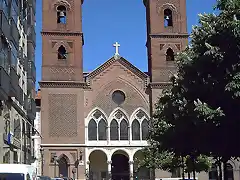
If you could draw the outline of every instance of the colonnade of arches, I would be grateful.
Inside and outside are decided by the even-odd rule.
[[[125,141],[130,139],[134,141],[147,140],[148,133],[149,129],[149,117],[145,111],[141,109],[136,110],[131,116],[130,119],[128,116],[122,109],[118,108],[114,110],[108,118],[103,111],[99,109],[95,109],[90,115],[87,119],[86,124],[87,122],[88,140],[91,141],[104,141],[109,140],[116,141],[121,140]]]
[[[105,179],[109,178],[110,175],[112,179],[119,180],[128,180],[132,177],[136,177],[140,179],[150,179],[150,171],[149,169],[144,167],[140,168],[138,168],[138,163],[137,159],[139,159],[143,158],[143,154],[142,154],[141,150],[136,151],[133,155],[131,155],[125,151],[121,149],[115,151],[109,154],[102,150],[97,149],[90,152],[88,159],[89,159],[88,163],[88,167],[87,167],[89,175],[89,179]]]

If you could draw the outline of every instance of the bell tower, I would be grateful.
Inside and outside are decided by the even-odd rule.
[[[169,81],[169,77],[176,71],[175,64],[175,55],[186,48],[188,41],[187,25],[186,10],[186,0],[143,0],[146,8],[147,36],[147,44],[146,44],[148,52],[148,63],[149,73],[151,77],[151,82],[157,84]]]
[[[56,160],[60,159],[64,154],[64,158],[69,161],[69,172],[75,168],[74,162],[79,158],[79,154],[83,154],[85,153],[84,149],[74,144],[85,144],[84,107],[84,89],[87,85],[83,78],[83,67],[82,48],[83,44],[82,21],[82,6],[83,0],[42,0],[42,78],[40,83],[41,91],[41,117],[42,147],[44,151],[44,158],[47,164],[52,163]],[[46,166],[43,170],[44,175],[55,176],[53,167]],[[78,166],[77,171],[82,172],[85,166]],[[78,177],[82,179],[83,174]]]

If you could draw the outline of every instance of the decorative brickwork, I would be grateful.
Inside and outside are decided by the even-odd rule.
[[[109,84],[100,92],[99,93],[96,98],[93,102],[93,105],[100,108],[106,113],[109,115],[115,108],[120,107],[124,109],[128,114],[132,114],[132,112],[136,109],[140,107],[142,107],[147,110],[148,110],[148,106],[147,104],[139,93],[133,88],[129,85],[119,80],[117,80]],[[118,106],[117,104],[112,101],[112,94],[115,90],[116,87],[121,87],[121,90],[125,93],[126,97],[124,103]]]
[[[49,99],[48,97],[49,103],[49,136],[54,137],[76,137],[77,135],[78,124],[77,121],[77,95],[75,94],[49,94]]]

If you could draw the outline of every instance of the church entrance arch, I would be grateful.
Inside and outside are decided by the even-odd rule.
[[[149,180],[150,178],[150,170],[146,167],[140,167],[139,163],[144,159],[144,155],[142,151],[140,150],[139,150],[136,152],[135,153],[133,157],[134,162],[133,166],[134,172],[134,178],[144,180]]]
[[[89,168],[89,176],[90,180],[99,180],[106,179],[107,177],[108,168],[107,161],[107,156],[104,151],[99,150],[95,150],[91,152],[89,156],[90,165]]]
[[[129,180],[130,178],[129,160],[129,157],[127,153],[121,150],[117,150],[119,151],[114,152],[111,158],[112,164],[111,171],[112,175],[112,179],[115,180]]]
[[[62,155],[60,159],[58,161],[59,172],[59,176],[68,177],[69,173],[68,175],[69,167],[69,163],[68,165],[69,159],[64,155]]]

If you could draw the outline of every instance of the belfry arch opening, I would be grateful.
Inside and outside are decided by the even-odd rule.
[[[174,61],[175,57],[174,56],[174,51],[170,48],[168,48],[166,52],[166,61]]]
[[[66,19],[67,21],[66,14],[66,7],[62,5],[61,5],[57,7],[57,23],[60,24],[66,24]]]
[[[165,9],[164,12],[164,26],[167,27],[172,27],[173,25],[173,14],[171,10],[169,9]]]
[[[64,46],[62,44],[58,49],[58,59],[66,59],[67,57],[67,52]]]

